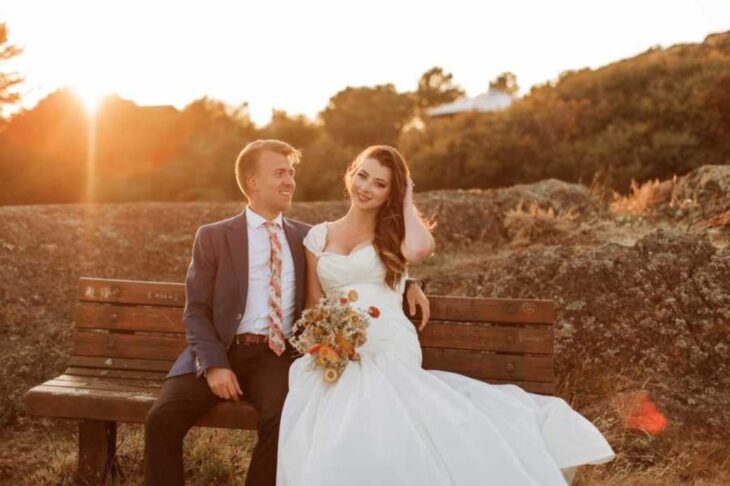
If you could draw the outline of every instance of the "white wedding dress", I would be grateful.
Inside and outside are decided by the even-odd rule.
[[[325,383],[321,368],[313,368],[310,356],[301,357],[292,364],[289,377],[290,390],[284,407],[280,429],[277,478],[277,486],[412,485],[566,485],[561,470],[583,464],[607,462],[615,455],[598,429],[559,398],[531,394],[514,385],[492,385],[451,372],[422,370],[421,349],[415,328],[402,311],[403,280],[395,291],[384,283],[385,270],[372,244],[362,247],[345,256],[324,252],[327,227],[325,222],[312,228],[304,241],[305,246],[318,257],[317,271],[323,291],[328,295],[356,289],[360,298],[354,305],[366,309],[373,304],[382,311],[378,319],[370,319],[367,342],[359,350],[361,361],[350,363],[336,384]]]

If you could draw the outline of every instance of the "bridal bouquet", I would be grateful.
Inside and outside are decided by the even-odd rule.
[[[360,360],[356,348],[363,345],[366,341],[366,331],[368,324],[368,315],[377,318],[380,312],[376,307],[372,307],[366,312],[353,307],[349,304],[358,300],[358,293],[352,289],[346,295],[326,297],[322,298],[315,307],[306,310],[302,313],[302,317],[293,325],[293,337],[289,340],[293,347],[303,354],[308,354],[315,357],[314,366],[324,368],[324,380],[329,383],[334,383],[341,375],[349,361]]]

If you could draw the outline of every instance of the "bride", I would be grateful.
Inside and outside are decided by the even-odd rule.
[[[371,146],[356,157],[344,177],[352,206],[342,219],[313,226],[304,241],[307,252],[307,308],[315,305],[321,296],[356,290],[360,297],[353,305],[365,309],[376,305],[380,310],[380,317],[370,319],[367,341],[359,350],[360,361],[350,362],[336,384],[327,384],[307,354],[295,361],[290,370],[289,389],[281,420],[278,453],[277,485],[281,486],[402,485],[546,485],[567,484],[560,469],[612,460],[614,453],[598,429],[559,398],[531,394],[514,385],[492,385],[457,374],[441,371],[429,371],[421,369],[421,350],[416,329],[402,311],[402,294],[408,263],[418,263],[434,252],[434,238],[413,204],[413,188],[406,163],[398,151],[388,146]]]

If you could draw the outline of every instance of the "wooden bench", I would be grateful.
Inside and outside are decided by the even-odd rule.
[[[115,473],[116,422],[144,423],[146,414],[153,402],[172,363],[186,346],[184,327],[181,320],[185,297],[183,284],[86,278],[80,278],[72,354],[64,374],[31,389],[24,396],[27,414],[36,416],[79,419],[79,440],[78,479],[89,484],[104,484],[109,475]],[[553,328],[555,313],[552,301],[517,299],[482,299],[431,295],[431,322],[421,334],[424,368],[454,371],[491,383],[514,383],[533,393],[553,394]],[[255,429],[257,411],[248,403],[221,402],[196,424],[200,426],[228,428]]]

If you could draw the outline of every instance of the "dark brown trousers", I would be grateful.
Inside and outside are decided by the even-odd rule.
[[[149,486],[172,485],[184,485],[184,479],[182,443],[186,434],[196,421],[220,401],[210,389],[204,377],[197,378],[193,373],[168,378],[165,382],[159,396],[148,413],[145,426],[145,484]],[[292,359],[289,350],[279,357],[270,350],[267,344],[239,345],[234,344],[229,351],[229,361],[244,394],[243,399],[252,403],[259,412],[258,441],[253,452],[245,486],[275,486],[279,427],[282,409],[288,390],[288,374]]]

